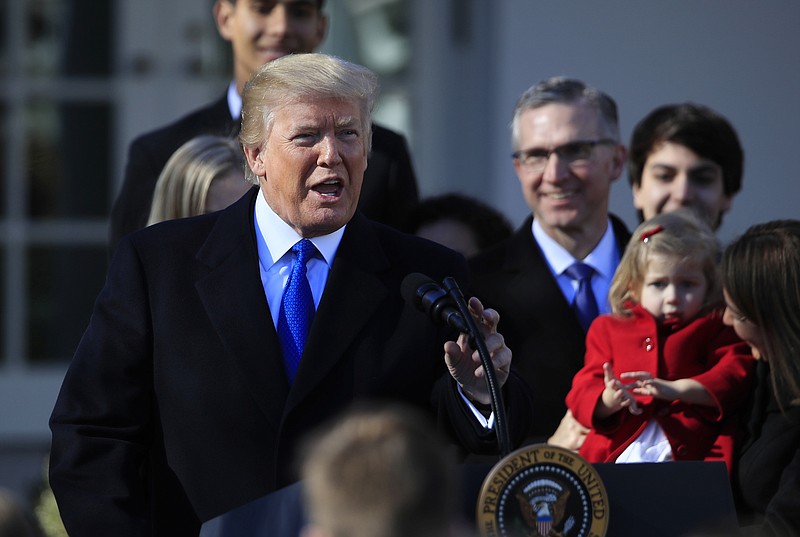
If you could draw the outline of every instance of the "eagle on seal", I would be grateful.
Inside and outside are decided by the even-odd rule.
[[[552,491],[528,499],[524,494],[517,491],[516,495],[525,523],[529,530],[528,537],[564,537],[562,525],[570,492],[567,488],[560,491],[557,495]]]

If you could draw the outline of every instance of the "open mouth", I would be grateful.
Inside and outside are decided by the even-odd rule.
[[[336,199],[341,195],[343,188],[342,182],[339,180],[333,179],[335,180],[329,180],[312,187],[312,190],[321,196],[326,199]]]

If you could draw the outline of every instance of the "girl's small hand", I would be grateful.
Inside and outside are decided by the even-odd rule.
[[[626,407],[632,414],[637,415],[642,412],[638,405],[634,396],[627,387],[614,373],[610,363],[604,363],[603,367],[605,388],[601,396],[602,402],[606,409],[606,412],[601,413],[599,417],[606,417]]]
[[[674,401],[678,400],[688,403],[714,407],[718,404],[702,384],[693,379],[664,380],[659,378],[655,378],[647,372],[627,372],[620,375],[621,379],[630,379],[634,380],[626,385],[633,394],[652,397],[668,401]]]
[[[620,379],[630,380],[634,381],[627,384],[628,389],[634,394],[642,396],[651,396],[660,399],[671,401],[679,398],[680,394],[673,382],[655,378],[649,372],[640,371],[635,372],[627,372],[620,374]]]

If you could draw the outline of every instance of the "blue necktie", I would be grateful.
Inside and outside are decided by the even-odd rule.
[[[576,262],[565,270],[565,273],[574,280],[578,281],[578,285],[573,306],[585,331],[588,330],[591,323],[598,315],[598,306],[591,285],[591,279],[595,271],[592,267],[583,263]]]
[[[277,329],[283,351],[285,368],[290,384],[294,380],[306,340],[315,312],[315,308],[312,293],[306,274],[306,263],[316,252],[315,246],[307,239],[301,239],[291,249],[294,255],[294,260],[281,303]]]

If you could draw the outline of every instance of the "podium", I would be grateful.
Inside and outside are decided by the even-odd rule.
[[[608,537],[697,537],[708,535],[736,536],[739,532],[726,464],[719,462],[669,462],[664,463],[612,464],[593,464],[605,486],[610,502]],[[300,483],[296,483],[212,519],[203,524],[199,537],[298,537],[306,520]],[[493,466],[489,464],[462,465],[462,510],[467,521],[475,521],[475,507],[484,478]]]
[[[665,537],[738,536],[740,532],[726,465],[722,462],[675,461],[666,463],[598,464],[593,465],[601,476],[610,498],[610,518],[607,536],[618,537],[651,536]]]

